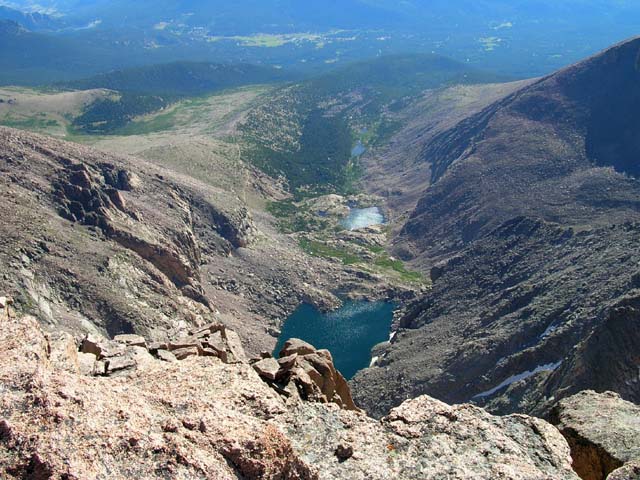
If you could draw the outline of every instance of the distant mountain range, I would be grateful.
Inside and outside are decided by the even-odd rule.
[[[63,20],[40,12],[27,12],[18,10],[4,6],[0,6],[0,20],[6,20],[15,22],[27,29],[34,31],[51,31],[58,30],[64,27],[65,25]]]
[[[105,27],[153,27],[159,22],[179,21],[189,25],[214,28],[217,34],[246,34],[260,32],[282,32],[317,31],[334,28],[360,29],[365,28],[389,28],[411,25],[430,26],[434,20],[445,20],[463,26],[485,22],[525,23],[536,22],[544,29],[544,22],[564,23],[568,25],[578,25],[586,22],[594,25],[612,20],[624,24],[634,24],[640,11],[640,5],[634,1],[588,0],[567,0],[560,2],[549,0],[460,0],[454,2],[442,0],[412,0],[400,2],[388,0],[310,0],[303,2],[292,0],[241,0],[233,2],[218,0],[204,2],[196,0],[172,1],[168,0],[127,2],[123,0],[104,1],[46,0],[37,2],[20,0],[0,2],[28,13],[39,12],[81,23],[100,19]]]
[[[385,6],[371,5],[358,0],[311,0],[303,2],[292,0],[243,0],[232,2],[217,0],[204,2],[196,0],[172,1],[168,0],[127,2],[123,0],[105,1],[72,1],[46,1],[38,3],[44,11],[57,14],[80,23],[101,19],[104,28],[118,28],[127,27],[152,28],[161,22],[169,23],[178,22],[193,26],[208,27],[218,35],[239,35],[260,32],[282,33],[286,32],[317,31],[338,28],[361,28],[365,25],[376,27],[387,27],[404,20],[403,14]],[[8,2],[15,7],[30,11],[37,7],[30,1]]]
[[[0,83],[38,84],[44,79],[55,81],[76,79],[117,69],[178,61],[197,61],[265,64],[317,73],[354,61],[387,55],[410,53],[437,53],[477,67],[523,78],[545,74],[585,57],[611,44],[637,34],[640,17],[640,3],[628,1],[586,0],[550,1],[462,0],[454,2],[417,0],[398,2],[387,0],[242,0],[235,2],[222,1],[168,0],[128,2],[121,0],[106,1],[46,0],[41,2],[11,0],[0,2],[0,19],[18,23],[31,32],[46,37],[33,37],[23,34],[17,40],[5,31],[0,40],[0,58],[3,62]],[[46,53],[34,52],[32,45],[40,47]]]

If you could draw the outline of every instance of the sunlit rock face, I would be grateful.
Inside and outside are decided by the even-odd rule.
[[[158,479],[166,478],[265,479],[332,480],[338,478],[365,480],[435,478],[468,479],[577,479],[570,466],[569,446],[557,430],[542,420],[522,416],[494,417],[470,405],[451,407],[425,396],[405,403],[380,423],[359,412],[340,408],[339,404],[310,402],[270,387],[248,363],[225,363],[220,357],[195,355],[172,361],[151,357],[140,338],[129,336],[118,338],[123,348],[137,352],[127,373],[103,376],[82,369],[82,354],[97,358],[93,353],[78,353],[78,345],[71,335],[47,336],[34,318],[14,315],[8,299],[0,296],[0,355],[4,359],[0,372],[0,476],[4,479],[43,478],[87,479],[102,478],[121,480],[133,478]],[[318,355],[328,362],[328,357],[297,341],[286,353],[308,358],[310,373],[330,364],[314,360]],[[338,389],[342,398],[348,398],[344,383]],[[211,328],[204,338],[211,341]]]

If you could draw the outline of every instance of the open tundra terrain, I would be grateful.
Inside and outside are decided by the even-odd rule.
[[[0,124],[11,127],[33,130],[55,136],[67,136],[68,128],[73,118],[80,115],[86,107],[101,99],[109,98],[113,93],[103,89],[86,90],[82,91],[52,92],[16,87],[0,88]]]

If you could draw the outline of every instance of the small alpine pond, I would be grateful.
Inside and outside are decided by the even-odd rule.
[[[341,222],[344,227],[349,230],[354,230],[381,224],[385,223],[385,219],[379,207],[360,208],[351,208],[347,217]]]

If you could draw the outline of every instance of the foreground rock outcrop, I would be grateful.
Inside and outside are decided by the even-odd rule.
[[[602,480],[606,479],[633,480],[640,478],[640,406],[624,400],[614,392],[597,393],[593,391],[584,391],[576,395],[561,400],[551,412],[550,419],[560,430],[567,440],[571,448],[574,468],[583,480]]]
[[[299,339],[290,339],[285,344],[281,351],[277,360],[267,355],[262,359],[253,363],[253,367],[260,376],[277,390],[288,396],[293,395],[301,399],[325,403],[333,403],[344,409],[353,410],[359,410],[354,402],[347,382],[340,372],[336,370],[331,353],[325,349],[319,350],[307,343]]]
[[[115,376],[91,376],[82,373],[77,349],[44,333],[34,317],[16,317],[5,298],[0,303],[0,355],[3,360],[0,369],[0,477],[8,479],[128,479],[132,478],[231,479],[440,479],[577,479],[570,467],[569,446],[555,428],[543,421],[523,416],[495,417],[472,405],[451,407],[426,397],[406,402],[379,423],[359,412],[342,409],[336,404],[312,403],[281,395],[267,385],[248,363],[224,363],[219,357],[189,356],[181,361],[167,362],[148,356],[134,368]],[[119,338],[126,348],[142,348],[139,338]]]
[[[212,323],[189,332],[188,336],[179,337],[166,342],[148,342],[141,336],[132,334],[116,335],[112,340],[93,334],[88,334],[80,341],[79,352],[72,354],[73,359],[77,358],[80,373],[96,376],[110,376],[126,374],[153,357],[166,362],[174,362],[195,356],[214,357],[227,364],[246,363],[246,356],[239,337],[236,332],[219,323]],[[51,335],[52,341],[62,351],[76,351],[74,338],[66,333],[55,333]]]

